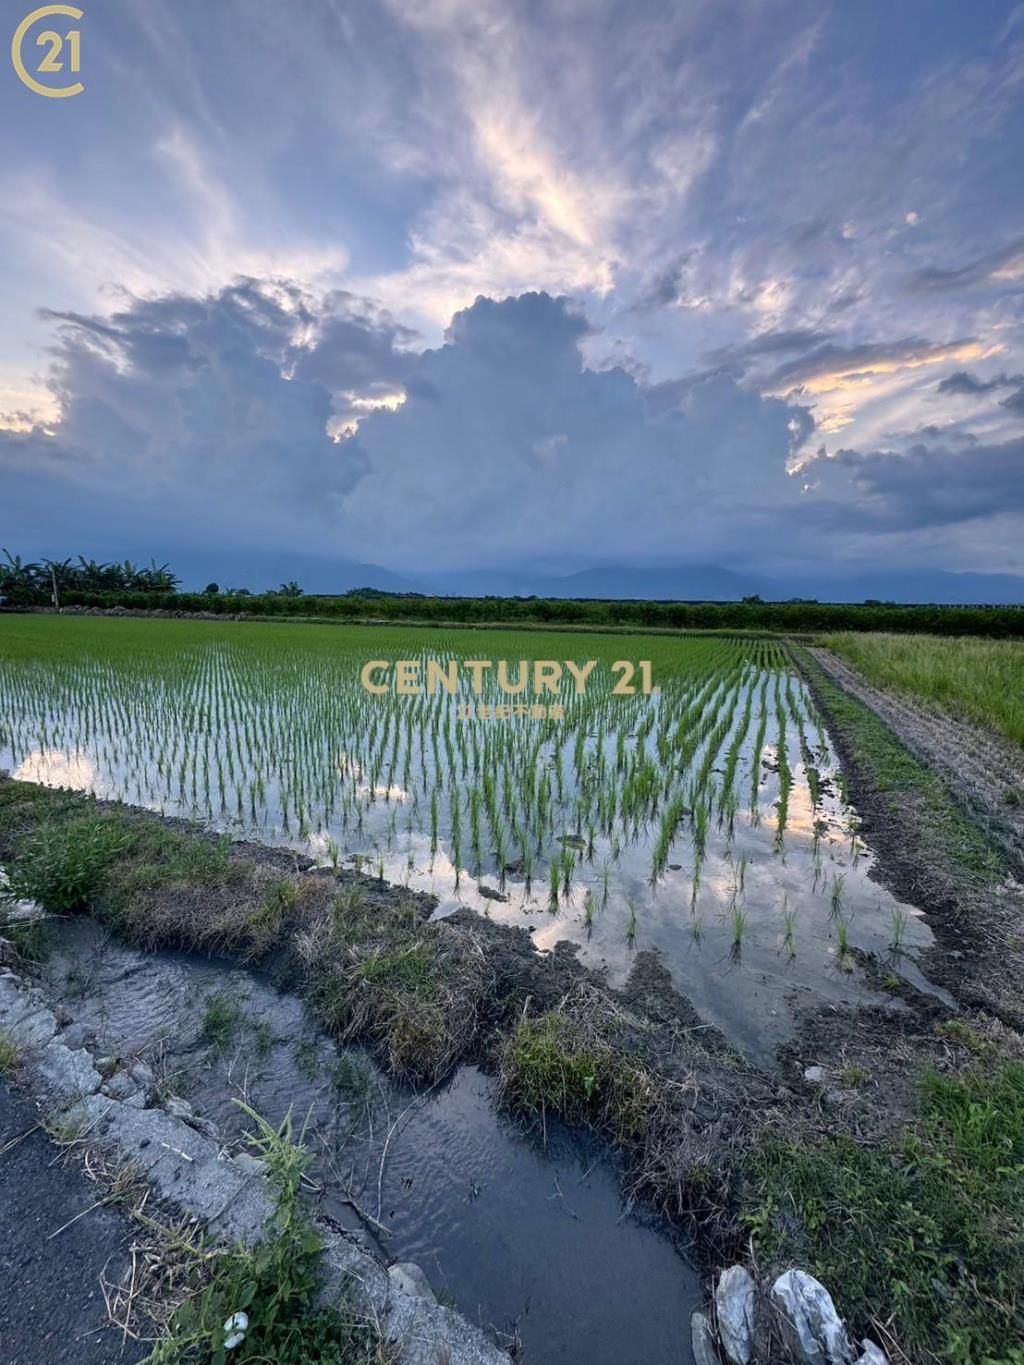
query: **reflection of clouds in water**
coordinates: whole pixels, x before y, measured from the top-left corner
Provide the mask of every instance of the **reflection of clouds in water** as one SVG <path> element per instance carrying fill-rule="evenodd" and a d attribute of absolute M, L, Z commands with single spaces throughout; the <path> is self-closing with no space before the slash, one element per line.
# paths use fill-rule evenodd
<path fill-rule="evenodd" d="M 357 795 L 375 799 L 382 798 L 404 803 L 409 797 L 409 792 L 396 784 L 388 785 L 380 785 L 372 787 L 368 784 L 356 786 Z"/>
<path fill-rule="evenodd" d="M 355 791 L 358 796 L 371 799 L 381 798 L 398 802 L 406 802 L 409 798 L 409 792 L 397 784 L 371 785 L 366 779 L 366 774 L 363 765 L 349 753 L 343 751 L 338 755 L 337 766 L 339 774 L 355 779 Z"/>
<path fill-rule="evenodd" d="M 60 750 L 36 750 L 25 758 L 11 776 L 16 780 L 30 782 L 51 787 L 63 788 L 85 792 L 92 790 L 96 779 L 95 765 L 89 759 L 80 754 L 69 754 Z"/>

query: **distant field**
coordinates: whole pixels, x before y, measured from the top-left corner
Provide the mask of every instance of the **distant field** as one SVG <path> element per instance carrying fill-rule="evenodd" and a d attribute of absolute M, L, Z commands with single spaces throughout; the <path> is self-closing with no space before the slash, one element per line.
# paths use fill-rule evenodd
<path fill-rule="evenodd" d="M 823 637 L 820 642 L 845 658 L 873 684 L 891 687 L 936 705 L 954 715 L 988 726 L 1016 743 L 1024 745 L 1024 643 L 1016 640 L 987 640 L 967 637 L 951 640 L 922 635 L 840 633 Z"/>

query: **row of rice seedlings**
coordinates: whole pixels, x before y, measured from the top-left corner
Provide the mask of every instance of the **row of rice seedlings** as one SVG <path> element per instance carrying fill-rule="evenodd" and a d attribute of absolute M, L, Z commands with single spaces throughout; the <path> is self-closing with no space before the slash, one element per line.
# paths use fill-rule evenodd
<path fill-rule="evenodd" d="M 371 697 L 354 680 L 366 636 L 355 633 L 349 651 L 334 646 L 346 633 L 333 628 L 303 637 L 317 648 L 297 650 L 270 628 L 247 644 L 227 627 L 211 647 L 194 635 L 189 648 L 85 660 L 70 654 L 51 667 L 0 666 L 4 745 L 18 763 L 33 752 L 81 752 L 122 796 L 164 809 L 207 816 L 267 835 L 317 844 L 332 865 L 366 839 L 377 849 L 376 870 L 404 834 L 423 833 L 432 859 L 444 848 L 457 883 L 467 865 L 476 876 L 557 864 L 558 900 L 569 897 L 577 856 L 554 847 L 562 830 L 581 830 L 580 863 L 592 863 L 603 847 L 613 865 L 625 846 L 651 838 L 652 879 L 662 875 L 689 808 L 696 889 L 707 850 L 710 811 L 716 809 L 730 836 L 736 817 L 735 784 L 756 710 L 757 730 L 751 755 L 751 808 L 756 810 L 770 690 L 774 685 L 776 714 L 784 656 L 772 642 L 698 641 L 666 645 L 661 700 L 612 698 L 606 687 L 576 698 L 563 686 L 565 721 L 507 725 L 456 716 L 458 699 L 447 696 Z M 415 656 L 423 647 L 423 632 L 393 633 L 386 651 Z M 430 638 L 430 653 L 444 662 L 461 656 L 454 636 Z"/>

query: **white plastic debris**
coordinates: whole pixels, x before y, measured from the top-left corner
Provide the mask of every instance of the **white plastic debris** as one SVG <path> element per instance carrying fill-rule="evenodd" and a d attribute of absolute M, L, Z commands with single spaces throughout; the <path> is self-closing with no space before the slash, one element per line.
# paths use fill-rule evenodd
<path fill-rule="evenodd" d="M 875 1343 L 868 1339 L 864 1339 L 861 1343 L 861 1352 L 854 1365 L 888 1365 L 888 1360 L 883 1352 Z"/>
<path fill-rule="evenodd" d="M 854 1360 L 855 1353 L 843 1323 L 836 1311 L 832 1298 L 824 1286 L 808 1273 L 797 1269 L 792 1269 L 777 1277 L 771 1292 L 772 1300 L 779 1312 L 794 1355 L 801 1365 L 847 1365 Z"/>
<path fill-rule="evenodd" d="M 247 1334 L 249 1323 L 248 1315 L 240 1310 L 228 1318 L 224 1324 L 225 1339 L 224 1346 L 226 1350 L 232 1350 L 243 1342 Z"/>
<path fill-rule="evenodd" d="M 720 1274 L 715 1292 L 715 1305 L 718 1331 L 725 1354 L 732 1365 L 747 1365 L 753 1355 L 756 1302 L 756 1289 L 752 1277 L 742 1266 L 736 1265 L 725 1270 Z"/>

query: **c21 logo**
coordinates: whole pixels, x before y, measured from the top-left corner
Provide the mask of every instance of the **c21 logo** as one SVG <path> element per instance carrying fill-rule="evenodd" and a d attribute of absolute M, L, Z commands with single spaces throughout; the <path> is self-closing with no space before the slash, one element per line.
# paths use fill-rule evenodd
<path fill-rule="evenodd" d="M 24 51 L 29 30 L 41 21 L 56 16 L 69 18 L 80 21 L 84 12 L 70 5 L 50 4 L 35 10 L 23 19 L 14 33 L 11 48 L 11 58 L 17 75 L 28 88 L 41 95 L 51 98 L 64 98 L 80 94 L 85 88 L 80 80 L 65 86 L 47 85 L 37 79 L 27 68 Z M 75 75 L 80 71 L 81 57 L 81 36 L 79 28 L 70 28 L 60 32 L 50 28 L 40 31 L 35 38 L 35 45 L 44 51 L 35 68 L 36 74 L 55 74 L 66 70 Z"/>

